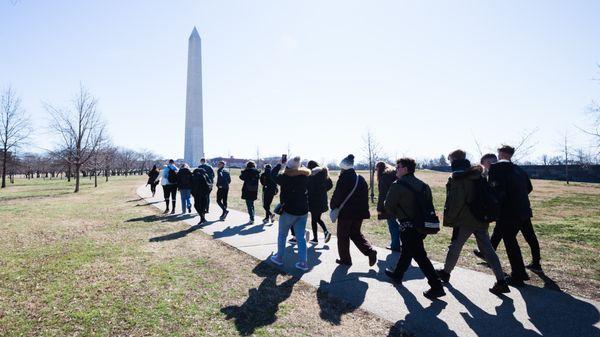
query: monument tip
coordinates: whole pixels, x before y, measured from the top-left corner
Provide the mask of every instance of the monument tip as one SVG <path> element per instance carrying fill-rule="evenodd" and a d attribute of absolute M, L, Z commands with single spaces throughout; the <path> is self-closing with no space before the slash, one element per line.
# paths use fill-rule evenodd
<path fill-rule="evenodd" d="M 196 27 L 194 26 L 193 30 L 190 36 L 190 38 L 200 37 Z"/>

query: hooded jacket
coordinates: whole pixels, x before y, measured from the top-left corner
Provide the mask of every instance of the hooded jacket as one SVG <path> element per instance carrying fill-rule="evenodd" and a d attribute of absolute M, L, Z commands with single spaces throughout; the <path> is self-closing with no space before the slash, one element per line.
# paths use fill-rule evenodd
<path fill-rule="evenodd" d="M 432 199 L 432 195 L 430 187 L 418 178 L 417 179 L 413 173 L 408 173 L 399 178 L 391 185 L 385 200 L 384 202 L 384 206 L 387 212 L 392 216 L 396 217 L 399 221 L 404 222 L 415 220 L 421 211 L 419 205 L 413 192 L 398 182 L 402 181 L 410 185 L 415 191 L 420 191 L 424 188 L 425 197 L 431 201 Z"/>
<path fill-rule="evenodd" d="M 247 168 L 241 171 L 240 179 L 244 182 L 242 188 L 242 199 L 247 200 L 257 200 L 260 171 L 255 168 Z"/>
<path fill-rule="evenodd" d="M 316 167 L 311 170 L 311 174 L 308 178 L 308 186 L 307 184 L 308 195 L 309 209 L 312 214 L 320 214 L 326 212 L 328 209 L 328 201 L 327 192 L 333 188 L 333 183 L 329 176 L 326 168 L 320 167 Z"/>
<path fill-rule="evenodd" d="M 297 169 L 293 168 L 285 168 L 283 173 L 279 174 L 282 166 L 281 164 L 277 164 L 271 171 L 271 176 L 276 183 L 281 187 L 280 202 L 283 206 L 283 211 L 292 215 L 303 215 L 307 214 L 309 210 L 308 205 L 308 190 L 307 192 L 308 178 L 311 172 L 311 171 L 305 167 L 301 167 Z"/>
<path fill-rule="evenodd" d="M 457 160 L 452 163 L 453 172 L 446 185 L 446 198 L 444 210 L 444 219 L 443 217 L 444 226 L 455 227 L 466 227 L 474 229 L 487 229 L 489 225 L 477 219 L 470 208 L 476 204 L 475 199 L 478 195 L 477 188 L 477 183 L 482 177 L 482 167 L 478 165 L 471 166 L 469 160 Z"/>
<path fill-rule="evenodd" d="M 348 169 L 341 172 L 331 199 L 330 204 L 331 209 L 339 208 L 354 187 L 358 175 L 358 183 L 356 189 L 345 205 L 340 211 L 338 217 L 340 219 L 353 220 L 366 219 L 370 218 L 368 195 L 368 186 L 364 178 L 356 173 L 355 169 Z"/>

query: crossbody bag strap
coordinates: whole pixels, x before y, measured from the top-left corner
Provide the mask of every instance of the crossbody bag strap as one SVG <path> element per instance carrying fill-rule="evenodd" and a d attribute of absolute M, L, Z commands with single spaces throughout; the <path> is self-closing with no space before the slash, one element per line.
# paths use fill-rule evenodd
<path fill-rule="evenodd" d="M 353 188 L 342 203 L 339 208 L 339 210 L 341 210 L 353 194 L 354 193 L 356 189 L 358 184 L 359 178 L 358 173 L 357 175 L 354 187 Z"/>

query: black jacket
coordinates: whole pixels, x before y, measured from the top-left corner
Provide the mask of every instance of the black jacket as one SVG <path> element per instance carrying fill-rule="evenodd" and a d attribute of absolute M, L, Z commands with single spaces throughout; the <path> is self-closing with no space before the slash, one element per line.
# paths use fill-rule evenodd
<path fill-rule="evenodd" d="M 356 189 L 353 194 L 339 213 L 338 218 L 343 219 L 355 220 L 360 219 L 368 219 L 370 215 L 369 209 L 368 186 L 365 180 L 362 176 L 358 175 L 359 181 Z M 333 209 L 338 208 L 352 190 L 355 184 L 357 175 L 354 169 L 350 169 L 341 172 L 331 199 L 330 206 Z"/>
<path fill-rule="evenodd" d="M 229 171 L 224 168 L 222 168 L 217 170 L 217 188 L 222 189 L 228 189 L 231 182 L 231 179 Z"/>
<path fill-rule="evenodd" d="M 190 190 L 192 189 L 192 175 L 191 171 L 187 168 L 181 168 L 177 173 L 177 186 L 179 190 L 185 189 Z"/>
<path fill-rule="evenodd" d="M 204 169 L 200 168 L 195 168 L 192 174 L 192 194 L 195 198 L 201 196 L 210 194 L 211 189 L 208 175 Z"/>
<path fill-rule="evenodd" d="M 532 217 L 532 211 L 528 194 L 533 190 L 531 182 L 526 172 L 516 165 L 511 162 L 501 161 L 491 165 L 489 172 L 489 182 L 498 195 L 501 205 L 499 218 L 502 220 L 524 220 Z"/>
<path fill-rule="evenodd" d="M 262 186 L 263 192 L 263 194 L 274 195 L 276 195 L 278 192 L 277 184 L 273 178 L 271 174 L 271 169 L 265 169 L 265 170 L 260 176 L 260 182 Z"/>
<path fill-rule="evenodd" d="M 327 191 L 333 188 L 333 184 L 327 173 L 326 169 L 319 167 L 317 167 L 311 170 L 311 174 L 308 178 L 308 182 L 307 186 L 308 194 L 309 209 L 312 214 L 320 214 L 326 212 L 328 209 L 328 200 Z"/>
<path fill-rule="evenodd" d="M 244 181 L 242 189 L 242 199 L 247 200 L 256 200 L 257 198 L 259 183 L 259 179 L 260 171 L 255 168 L 247 168 L 241 171 L 240 179 Z"/>
<path fill-rule="evenodd" d="M 203 168 L 210 180 L 210 184 L 213 184 L 215 175 L 213 168 L 209 165 L 205 163 L 206 164 L 199 165 L 198 168 Z"/>
<path fill-rule="evenodd" d="M 286 168 L 282 174 L 278 174 L 281 168 L 281 164 L 277 164 L 272 170 L 271 175 L 275 181 L 281 188 L 280 201 L 283 206 L 283 211 L 292 215 L 304 215 L 308 213 L 308 193 L 307 191 L 308 177 L 311 171 L 306 168 L 302 167 L 298 169 L 290 169 Z"/>
<path fill-rule="evenodd" d="M 386 197 L 390 187 L 394 182 L 397 178 L 396 175 L 396 171 L 387 171 L 382 173 L 381 177 L 378 181 L 378 199 L 377 203 L 378 219 L 380 220 L 387 219 L 391 216 L 386 212 L 384 204 Z"/>
<path fill-rule="evenodd" d="M 148 175 L 149 178 L 148 179 L 147 184 L 158 184 L 157 177 L 159 176 L 160 172 L 158 169 L 156 170 L 150 170 L 147 175 Z"/>

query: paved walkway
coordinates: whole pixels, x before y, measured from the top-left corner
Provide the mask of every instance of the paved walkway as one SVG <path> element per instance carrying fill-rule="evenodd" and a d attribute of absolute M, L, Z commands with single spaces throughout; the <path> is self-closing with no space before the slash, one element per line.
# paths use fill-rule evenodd
<path fill-rule="evenodd" d="M 322 242 L 314 248 L 309 245 L 308 262 L 311 270 L 303 274 L 293 267 L 297 256 L 293 251 L 294 247 L 288 245 L 283 269 L 288 273 L 299 276 L 303 281 L 387 320 L 395 323 L 398 327 L 418 336 L 556 336 L 600 337 L 600 324 L 599 303 L 560 292 L 531 286 L 520 289 L 511 287 L 511 293 L 500 299 L 487 290 L 496 281 L 492 275 L 456 267 L 452 274 L 452 285 L 446 287 L 447 296 L 432 302 L 421 294 L 428 286 L 423 274 L 414 266 L 409 269 L 401 286 L 396 286 L 389 282 L 383 272 L 387 264 L 395 264 L 399 254 L 377 247 L 379 262 L 373 267 L 369 268 L 367 259 L 352 245 L 353 266 L 349 268 L 340 266 L 335 263 L 337 256 L 337 242 L 334 236 L 326 246 Z M 226 221 L 217 221 L 220 211 L 215 203 L 211 201 L 211 212 L 207 217 L 210 223 L 198 229 L 260 260 L 265 260 L 276 250 L 277 236 L 277 225 L 267 226 L 257 223 L 248 226 L 248 213 L 231 210 Z M 137 191 L 138 195 L 157 208 L 164 210 L 160 186 L 156 197 L 152 198 L 148 187 L 141 186 Z M 199 218 L 179 216 L 191 226 L 196 226 Z M 181 237 L 180 233 L 171 233 L 163 238 Z M 160 241 L 162 238 L 152 238 L 151 241 Z"/>

